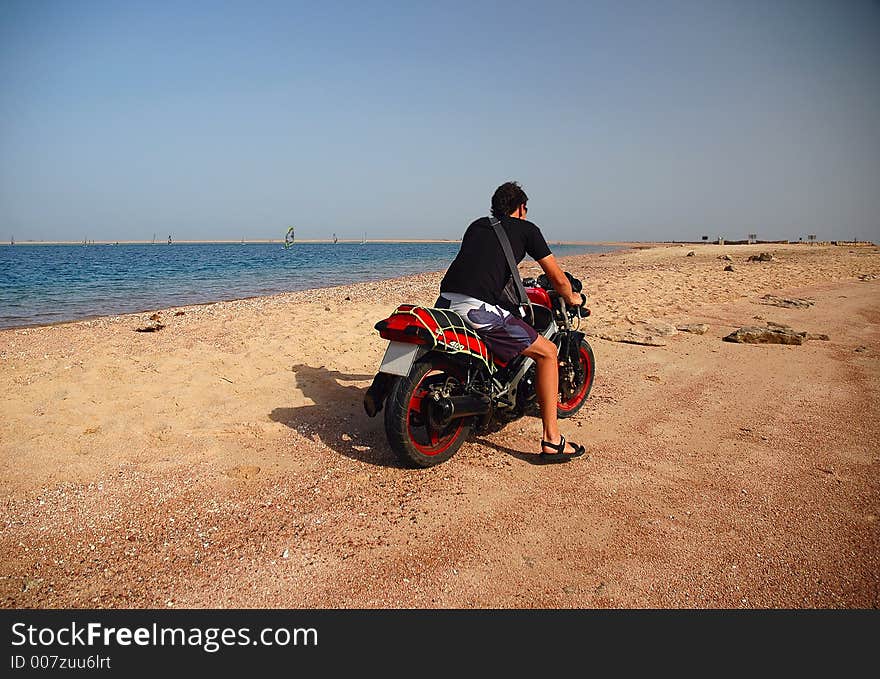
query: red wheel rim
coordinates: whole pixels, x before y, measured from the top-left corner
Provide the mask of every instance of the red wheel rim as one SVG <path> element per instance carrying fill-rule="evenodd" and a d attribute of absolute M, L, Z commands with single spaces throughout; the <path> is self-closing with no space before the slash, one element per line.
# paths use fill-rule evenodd
<path fill-rule="evenodd" d="M 586 349 L 582 345 L 578 352 L 580 367 L 584 375 L 583 383 L 576 394 L 566 401 L 557 404 L 559 410 L 566 412 L 573 410 L 580 405 L 585 396 L 589 384 L 592 378 L 592 364 Z"/>
<path fill-rule="evenodd" d="M 414 447 L 425 456 L 435 456 L 444 452 L 456 441 L 464 423 L 464 419 L 460 419 L 450 424 L 448 429 L 442 433 L 434 431 L 429 432 L 426 424 L 418 425 L 415 430 L 412 420 L 413 414 L 417 414 L 427 423 L 427 417 L 422 414 L 422 403 L 429 391 L 422 387 L 426 379 L 443 373 L 446 371 L 435 371 L 425 375 L 414 390 L 408 406 L 407 417 L 407 434 Z M 421 443 L 417 437 L 416 433 L 421 433 L 426 442 Z"/>

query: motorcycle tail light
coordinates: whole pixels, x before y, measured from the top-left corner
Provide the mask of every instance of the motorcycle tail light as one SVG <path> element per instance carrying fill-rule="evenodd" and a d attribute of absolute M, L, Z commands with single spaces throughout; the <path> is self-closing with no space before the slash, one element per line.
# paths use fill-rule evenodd
<path fill-rule="evenodd" d="M 434 340 L 428 330 L 422 327 L 411 324 L 395 323 L 396 318 L 393 316 L 389 319 L 383 320 L 375 324 L 374 328 L 379 331 L 381 337 L 389 341 L 396 341 L 422 345 L 433 344 Z"/>

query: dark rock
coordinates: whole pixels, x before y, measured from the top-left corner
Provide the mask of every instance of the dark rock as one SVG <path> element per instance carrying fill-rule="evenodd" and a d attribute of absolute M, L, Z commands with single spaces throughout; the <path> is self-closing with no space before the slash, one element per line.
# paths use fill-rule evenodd
<path fill-rule="evenodd" d="M 648 321 L 641 329 L 645 334 L 652 336 L 668 337 L 676 334 L 677 330 L 675 326 L 666 322 L 657 320 Z"/>
<path fill-rule="evenodd" d="M 632 330 L 624 332 L 607 332 L 593 335 L 605 340 L 617 342 L 634 344 L 648 346 L 666 346 L 667 343 L 661 339 Z"/>
<path fill-rule="evenodd" d="M 740 343 L 768 343 L 790 345 L 801 345 L 807 338 L 807 333 L 798 332 L 785 328 L 751 327 L 743 327 L 723 338 L 724 341 Z"/>
<path fill-rule="evenodd" d="M 693 251 L 689 251 L 686 256 L 689 257 L 693 257 L 695 256 L 695 252 Z"/>
<path fill-rule="evenodd" d="M 815 302 L 811 300 L 796 298 L 783 298 L 768 294 L 765 294 L 759 303 L 787 308 L 806 308 L 813 305 Z"/>
<path fill-rule="evenodd" d="M 730 264 L 729 263 L 726 267 L 725 265 L 724 271 L 726 271 L 730 272 L 734 271 L 734 267 Z"/>
<path fill-rule="evenodd" d="M 676 326 L 677 331 L 686 332 L 703 335 L 708 331 L 709 327 L 707 324 L 700 323 L 698 324 L 689 324 Z"/>

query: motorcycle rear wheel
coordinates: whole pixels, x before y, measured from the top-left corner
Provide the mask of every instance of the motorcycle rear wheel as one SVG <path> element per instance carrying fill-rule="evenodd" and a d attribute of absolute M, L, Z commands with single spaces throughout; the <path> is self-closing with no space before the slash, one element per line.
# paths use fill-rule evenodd
<path fill-rule="evenodd" d="M 451 381 L 453 385 L 460 384 L 461 376 L 454 366 L 422 362 L 414 365 L 408 376 L 397 379 L 390 392 L 386 404 L 384 424 L 390 446 L 402 463 L 410 467 L 427 468 L 444 462 L 455 454 L 470 434 L 473 418 L 454 419 L 444 426 L 432 426 L 428 411 L 428 395 L 431 386 Z"/>
<path fill-rule="evenodd" d="M 578 365 L 576 369 L 576 382 L 578 386 L 574 394 L 567 399 L 561 395 L 557 406 L 557 418 L 570 418 L 577 413 L 583 406 L 591 390 L 594 378 L 595 368 L 595 361 L 592 349 L 588 342 L 583 338 L 578 349 Z"/>

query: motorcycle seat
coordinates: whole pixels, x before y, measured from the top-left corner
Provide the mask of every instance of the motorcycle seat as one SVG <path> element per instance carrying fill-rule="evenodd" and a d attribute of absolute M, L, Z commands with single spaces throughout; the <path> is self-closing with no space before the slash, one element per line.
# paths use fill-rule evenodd
<path fill-rule="evenodd" d="M 481 359 L 488 367 L 505 364 L 495 359 L 485 343 L 461 315 L 448 309 L 407 305 L 400 305 L 388 318 L 376 324 L 376 328 L 384 339 L 431 345 L 437 349 L 449 353 L 467 353 Z"/>

